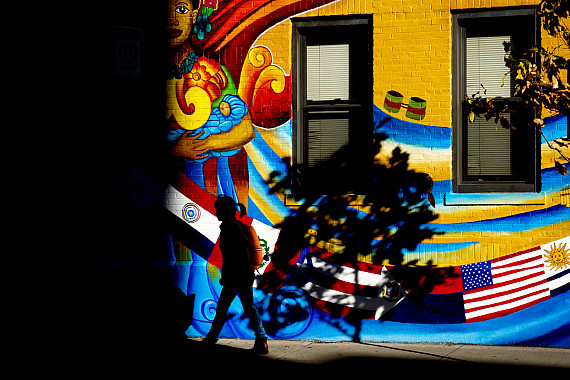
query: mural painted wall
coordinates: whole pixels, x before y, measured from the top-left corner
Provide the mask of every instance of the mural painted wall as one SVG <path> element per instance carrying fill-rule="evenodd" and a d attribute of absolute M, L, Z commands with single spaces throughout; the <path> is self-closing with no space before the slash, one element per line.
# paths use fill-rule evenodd
<path fill-rule="evenodd" d="M 570 348 L 570 177 L 560 175 L 554 168 L 554 152 L 542 143 L 541 193 L 461 194 L 452 193 L 451 10 L 474 8 L 470 1 L 276 0 L 170 0 L 168 26 L 171 51 L 169 79 L 166 84 L 167 98 L 165 134 L 176 162 L 178 177 L 166 190 L 165 207 L 190 227 L 191 235 L 187 243 L 170 239 L 171 279 L 185 294 L 196 294 L 192 326 L 185 332 L 189 336 L 204 336 L 210 328 L 220 290 L 221 255 L 217 243 L 220 228 L 212 205 L 218 195 L 228 195 L 247 206 L 245 222 L 254 225 L 265 251 L 265 263 L 260 271 L 271 270 L 271 256 L 280 232 L 275 227 L 291 210 L 280 196 L 268 192 L 267 178 L 273 170 L 284 170 L 282 158 L 292 156 L 291 85 L 291 17 L 373 14 L 374 120 L 377 131 L 387 133 L 386 150 L 390 151 L 397 146 L 410 154 L 411 168 L 429 174 L 433 180 L 433 206 L 440 217 L 429 226 L 443 233 L 421 243 L 415 251 L 404 252 L 405 259 L 451 267 L 456 275 L 435 288 L 418 303 L 407 300 L 405 288 L 392 298 L 384 285 L 395 279 L 389 267 L 362 262 L 355 266 L 334 265 L 323 258 L 307 256 L 308 251 L 298 252 L 298 268 L 308 268 L 321 274 L 320 278 L 333 277 L 341 285 L 329 286 L 327 280 L 308 282 L 301 287 L 285 286 L 269 293 L 257 289 L 255 295 L 270 337 L 278 339 L 347 340 L 355 336 L 354 325 L 329 312 L 333 303 L 347 310 L 357 307 L 371 312 L 358 333 L 360 340 L 406 342 L 551 345 Z M 241 303 L 235 300 L 221 336 L 254 338 L 242 315 Z M 567 122 L 564 116 L 552 115 L 543 130 L 550 139 L 565 136 Z M 488 7 L 528 5 L 531 1 L 489 1 Z M 354 291 L 354 273 L 358 272 L 366 292 Z"/>

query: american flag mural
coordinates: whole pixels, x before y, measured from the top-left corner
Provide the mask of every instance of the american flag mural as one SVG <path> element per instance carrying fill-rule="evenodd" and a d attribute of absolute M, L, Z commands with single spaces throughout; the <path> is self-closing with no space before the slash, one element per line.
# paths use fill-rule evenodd
<path fill-rule="evenodd" d="M 555 257 L 559 255 L 561 264 L 570 238 L 566 238 L 521 252 L 488 261 L 465 265 L 461 265 L 461 270 L 464 290 L 463 295 L 467 323 L 481 321 L 506 315 L 531 306 L 543 301 L 568 289 L 570 280 L 570 267 L 551 265 L 547 265 L 551 261 L 557 262 Z"/>
<path fill-rule="evenodd" d="M 527 307 L 550 298 L 550 293 L 545 274 L 541 250 L 535 249 L 529 252 L 523 252 L 488 261 L 465 265 L 461 266 L 464 290 L 463 295 L 467 322 L 475 322 L 505 315 Z"/>

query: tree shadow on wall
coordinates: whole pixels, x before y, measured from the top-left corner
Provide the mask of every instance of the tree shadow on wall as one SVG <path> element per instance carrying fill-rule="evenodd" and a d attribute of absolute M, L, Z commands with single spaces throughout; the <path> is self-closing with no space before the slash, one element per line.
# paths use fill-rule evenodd
<path fill-rule="evenodd" d="M 383 134 L 376 134 L 368 146 L 344 146 L 329 159 L 312 167 L 289 164 L 289 159 L 283 160 L 287 165 L 287 173 L 273 172 L 268 182 L 271 187 L 270 191 L 294 203 L 291 213 L 277 226 L 281 231 L 271 261 L 271 267 L 265 271 L 259 287 L 275 294 L 279 289 L 295 287 L 307 289 L 312 303 L 330 313 L 332 324 L 355 341 L 360 341 L 362 319 L 367 318 L 380 318 L 403 297 L 417 303 L 437 285 L 454 276 L 452 268 L 436 267 L 431 261 L 420 263 L 416 260 L 406 260 L 403 252 L 415 250 L 420 242 L 440 233 L 426 225 L 438 218 L 429 205 L 428 196 L 432 184 L 429 175 L 409 169 L 408 161 L 409 155 L 397 147 L 388 155 L 382 154 L 382 143 L 387 137 Z M 376 274 L 376 279 L 386 275 L 384 264 L 389 270 L 389 281 L 383 280 L 375 284 L 365 277 L 370 273 Z M 345 316 L 344 321 L 339 322 L 338 316 Z"/>

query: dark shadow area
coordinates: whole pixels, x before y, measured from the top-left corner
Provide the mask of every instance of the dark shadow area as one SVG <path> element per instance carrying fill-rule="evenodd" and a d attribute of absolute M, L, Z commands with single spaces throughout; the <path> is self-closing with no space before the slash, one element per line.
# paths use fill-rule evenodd
<path fill-rule="evenodd" d="M 140 357 L 169 352 L 183 343 L 186 339 L 185 332 L 192 322 L 194 295 L 186 296 L 179 288 L 171 284 L 169 276 L 170 267 L 146 264 L 134 265 L 126 263 L 115 263 L 109 266 L 100 266 L 89 270 L 84 278 L 87 285 L 83 292 L 84 314 L 80 317 L 83 323 L 80 327 L 82 342 L 91 356 L 107 361 L 121 361 L 121 358 Z"/>
<path fill-rule="evenodd" d="M 371 373 L 376 373 L 380 372 L 384 376 L 388 376 L 396 378 L 400 377 L 419 378 L 447 376 L 451 376 L 454 374 L 466 374 L 478 376 L 484 376 L 487 378 L 502 378 L 505 376 L 519 375 L 562 374 L 563 370 L 558 368 L 521 366 L 468 362 L 462 362 L 442 360 L 419 360 L 385 359 L 355 357 L 353 358 L 343 359 L 324 364 L 322 367 L 326 368 L 326 373 L 332 374 L 336 373 L 353 374 L 358 371 L 365 369 Z"/>
<path fill-rule="evenodd" d="M 77 39 L 81 44 L 67 47 L 73 51 L 73 59 L 65 64 L 76 68 L 81 75 L 69 79 L 74 85 L 75 92 L 65 94 L 78 102 L 77 106 L 61 107 L 62 112 L 69 113 L 74 126 L 67 129 L 72 152 L 67 154 L 64 174 L 71 185 L 58 191 L 76 198 L 64 205 L 71 208 L 72 217 L 67 220 L 68 226 L 59 233 L 63 244 L 71 246 L 70 288 L 73 298 L 66 299 L 72 309 L 72 330 L 78 346 L 71 349 L 74 359 L 91 365 L 87 369 L 105 368 L 111 372 L 113 366 L 149 358 L 160 352 L 170 352 L 185 340 L 184 333 L 191 323 L 193 299 L 172 284 L 168 263 L 171 258 L 168 242 L 170 222 L 162 205 L 164 185 L 169 183 L 172 167 L 164 136 L 165 79 L 168 68 L 165 20 L 166 2 L 145 2 L 137 5 L 125 0 L 103 0 L 74 12 L 81 18 L 76 26 L 82 30 Z M 133 76 L 129 68 L 117 70 L 117 59 L 128 59 L 131 53 L 134 61 L 140 63 L 140 75 Z M 117 28 L 134 31 L 134 36 L 116 34 Z M 58 363 L 68 366 L 66 358 L 58 358 Z M 79 261 L 79 268 L 72 264 Z"/>

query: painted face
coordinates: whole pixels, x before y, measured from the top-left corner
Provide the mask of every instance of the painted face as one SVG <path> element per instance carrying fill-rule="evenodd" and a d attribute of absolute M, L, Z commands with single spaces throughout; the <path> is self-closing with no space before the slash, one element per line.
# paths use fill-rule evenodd
<path fill-rule="evenodd" d="M 231 109 L 229 103 L 225 102 L 221 102 L 219 106 L 219 109 L 221 113 L 223 116 L 227 116 L 230 115 L 231 111 Z"/>
<path fill-rule="evenodd" d="M 191 0 L 184 1 L 176 0 L 169 0 L 168 13 L 168 36 L 170 47 L 176 47 L 188 39 L 191 33 L 193 24 L 193 9 Z"/>

